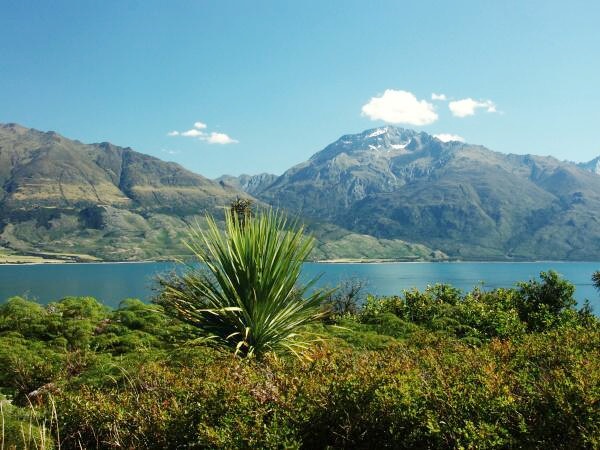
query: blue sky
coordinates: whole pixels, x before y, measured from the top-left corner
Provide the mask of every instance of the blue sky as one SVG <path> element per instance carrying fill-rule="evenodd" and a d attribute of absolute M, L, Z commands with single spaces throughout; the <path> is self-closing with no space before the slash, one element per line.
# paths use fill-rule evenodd
<path fill-rule="evenodd" d="M 437 134 L 449 134 L 507 153 L 552 155 L 564 160 L 587 161 L 600 154 L 599 116 L 600 104 L 600 2 L 594 1 L 375 1 L 152 1 L 0 1 L 0 122 L 13 122 L 43 130 L 52 130 L 84 142 L 108 141 L 176 162 L 206 176 L 267 172 L 279 173 L 308 157 L 342 135 L 389 123 Z M 432 100 L 432 93 L 446 96 L 446 100 Z"/>

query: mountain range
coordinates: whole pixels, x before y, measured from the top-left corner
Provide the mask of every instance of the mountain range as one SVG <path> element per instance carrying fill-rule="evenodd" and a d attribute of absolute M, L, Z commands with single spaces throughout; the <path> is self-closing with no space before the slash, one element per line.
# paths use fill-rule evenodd
<path fill-rule="evenodd" d="M 588 260 L 600 258 L 600 178 L 597 159 L 578 164 L 541 156 L 502 154 L 481 146 L 458 142 L 444 142 L 424 132 L 388 126 L 344 136 L 279 176 L 271 174 L 224 176 L 212 181 L 175 164 L 108 143 L 84 144 L 52 132 L 42 132 L 14 124 L 0 125 L 0 252 L 77 260 L 133 260 L 171 258 L 188 254 L 183 242 L 190 224 L 202 223 L 206 214 L 224 218 L 224 210 L 238 196 L 253 199 L 259 209 L 270 204 L 302 219 L 317 241 L 313 259 L 337 259 L 342 258 L 412 260 L 477 259 L 521 260 L 536 259 Z"/>
<path fill-rule="evenodd" d="M 252 198 L 260 208 L 266 206 L 242 190 L 252 191 L 259 183 L 260 177 L 247 177 L 257 182 L 241 178 L 239 182 L 214 181 L 189 171 L 179 165 L 108 143 L 86 144 L 66 138 L 54 132 L 43 132 L 13 124 L 0 125 L 0 257 L 13 254 L 72 260 L 118 260 L 169 259 L 190 253 L 183 243 L 190 225 L 204 222 L 207 213 L 223 219 L 224 211 L 233 200 L 239 197 Z M 312 258 L 327 259 L 344 257 L 400 259 L 443 259 L 447 256 L 422 244 L 414 244 L 397 239 L 384 239 L 352 232 L 335 225 L 308 219 L 308 226 L 318 242 Z M 263 182 L 271 180 L 271 176 L 265 176 Z"/>
<path fill-rule="evenodd" d="M 582 164 L 560 161 L 552 157 L 498 153 L 481 146 L 458 142 L 444 142 L 426 133 L 388 126 L 344 136 L 315 154 L 310 159 L 291 168 L 275 179 L 262 175 L 254 183 L 246 175 L 242 181 L 226 183 L 242 188 L 252 185 L 252 194 L 267 203 L 313 219 L 331 223 L 352 231 L 386 239 L 401 239 L 439 249 L 451 257 L 463 259 L 523 260 L 538 259 L 587 260 L 600 258 L 600 177 L 598 173 L 598 159 Z"/>

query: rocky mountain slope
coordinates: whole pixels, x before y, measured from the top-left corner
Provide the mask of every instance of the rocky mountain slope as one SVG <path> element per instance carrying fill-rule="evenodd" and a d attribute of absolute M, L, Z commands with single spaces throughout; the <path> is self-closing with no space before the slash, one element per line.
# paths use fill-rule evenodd
<path fill-rule="evenodd" d="M 507 155 L 492 151 L 484 147 L 456 142 L 443 142 L 425 133 L 388 126 L 342 137 L 304 162 L 290 169 L 256 195 L 262 200 L 319 220 L 330 222 L 347 229 L 385 239 L 401 239 L 438 248 L 454 257 L 469 259 L 600 259 L 600 176 L 571 163 L 558 161 L 554 158 L 528 155 Z"/>

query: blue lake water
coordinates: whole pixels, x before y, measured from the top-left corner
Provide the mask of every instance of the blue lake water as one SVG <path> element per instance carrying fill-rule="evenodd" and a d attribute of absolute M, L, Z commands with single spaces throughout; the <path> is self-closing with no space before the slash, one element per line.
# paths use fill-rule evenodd
<path fill-rule="evenodd" d="M 429 284 L 448 283 L 467 291 L 483 282 L 483 288 L 510 287 L 517 282 L 537 277 L 541 271 L 555 270 L 576 285 L 576 297 L 579 302 L 589 298 L 597 315 L 600 310 L 600 295 L 591 284 L 591 275 L 596 270 L 600 270 L 600 262 L 542 262 L 520 263 L 458 262 L 454 263 L 394 263 L 372 264 L 338 264 L 306 263 L 303 272 L 304 281 L 321 274 L 319 285 L 334 286 L 347 278 L 357 278 L 367 281 L 366 292 L 380 295 L 399 294 L 404 289 L 415 287 L 422 289 Z M 45 303 L 67 296 L 93 296 L 110 306 L 117 306 L 121 300 L 133 297 L 148 301 L 153 297 L 157 276 L 173 270 L 176 266 L 171 263 L 104 263 L 94 264 L 0 265 L 0 301 L 15 295 L 19 295 Z"/>

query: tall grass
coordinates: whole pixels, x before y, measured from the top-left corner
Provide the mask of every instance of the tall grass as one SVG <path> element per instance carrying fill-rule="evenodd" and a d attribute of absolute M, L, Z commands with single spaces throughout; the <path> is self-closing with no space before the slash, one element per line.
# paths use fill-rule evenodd
<path fill-rule="evenodd" d="M 0 450 L 24 449 L 47 450 L 56 449 L 60 450 L 60 439 L 57 410 L 54 400 L 50 395 L 50 418 L 40 418 L 40 414 L 36 409 L 33 404 L 29 403 L 29 407 L 25 409 L 14 407 L 7 401 L 0 397 L 0 421 L 1 425 L 0 442 Z M 51 436 L 53 431 L 56 436 Z"/>

